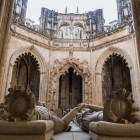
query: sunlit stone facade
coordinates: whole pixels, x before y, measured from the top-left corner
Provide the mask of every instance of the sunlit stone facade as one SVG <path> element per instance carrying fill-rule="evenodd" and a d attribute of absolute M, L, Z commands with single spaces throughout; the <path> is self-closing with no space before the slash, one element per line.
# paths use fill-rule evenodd
<path fill-rule="evenodd" d="M 139 75 L 139 65 L 137 55 L 135 32 L 133 26 L 132 17 L 128 15 L 124 15 L 125 21 L 122 21 L 110 26 L 105 26 L 102 9 L 97 10 L 81 14 L 77 13 L 60 13 L 44 8 L 41 13 L 40 21 L 40 25 L 35 25 L 29 20 L 23 24 L 15 15 L 11 28 L 11 38 L 9 39 L 6 57 L 4 60 L 4 69 L 2 73 L 4 78 L 2 81 L 1 97 L 1 101 L 3 101 L 9 87 L 13 87 L 17 85 L 21 85 L 30 88 L 34 93 L 37 101 L 45 102 L 46 106 L 50 108 L 58 107 L 63 108 L 73 108 L 77 103 L 84 102 L 99 105 L 103 105 L 106 99 L 111 92 L 120 88 L 125 88 L 133 93 L 133 96 L 138 106 L 140 106 L 140 91 L 139 84 L 140 86 Z"/>

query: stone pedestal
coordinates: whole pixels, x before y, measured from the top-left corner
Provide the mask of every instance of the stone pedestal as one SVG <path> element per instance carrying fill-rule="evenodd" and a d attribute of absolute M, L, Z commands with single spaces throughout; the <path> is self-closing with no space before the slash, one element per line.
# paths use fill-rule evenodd
<path fill-rule="evenodd" d="M 0 121 L 0 139 L 3 140 L 26 140 L 24 139 L 29 140 L 50 140 L 52 137 L 54 133 L 53 129 L 54 125 L 54 123 L 53 122 L 48 120 L 47 121 L 41 120 L 43 121 L 35 121 L 19 122 L 14 122 Z"/>

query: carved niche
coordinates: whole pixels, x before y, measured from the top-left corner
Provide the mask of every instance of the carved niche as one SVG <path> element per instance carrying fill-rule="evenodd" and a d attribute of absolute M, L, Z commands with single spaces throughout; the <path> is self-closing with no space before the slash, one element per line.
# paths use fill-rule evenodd
<path fill-rule="evenodd" d="M 58 107 L 58 100 L 57 89 L 58 91 L 57 84 L 58 80 L 61 75 L 63 75 L 68 72 L 68 70 L 71 66 L 74 70 L 74 73 L 76 73 L 76 75 L 81 75 L 83 79 L 84 88 L 83 89 L 83 101 L 87 103 L 92 103 L 92 81 L 91 74 L 89 70 L 88 62 L 85 60 L 81 62 L 80 63 L 79 59 L 68 57 L 70 58 L 63 59 L 63 60 L 61 63 L 57 58 L 54 62 L 54 64 L 52 68 L 51 67 L 50 78 L 49 86 L 48 101 L 47 99 L 49 107 L 52 108 Z"/>
<path fill-rule="evenodd" d="M 39 97 L 39 92 L 40 76 L 40 69 L 39 64 L 35 57 L 29 52 L 27 53 L 21 54 L 17 59 L 16 57 L 15 63 L 13 67 L 11 83 L 10 87 L 12 87 L 12 88 L 16 86 L 23 86 L 26 90 L 26 88 L 30 88 L 32 92 L 33 92 L 35 96 L 37 101 L 38 101 Z"/>
<path fill-rule="evenodd" d="M 130 70 L 128 66 L 128 64 L 124 58 L 120 55 L 116 53 L 114 53 L 108 57 L 105 62 L 102 69 L 102 87 L 103 99 L 103 103 L 105 104 L 107 99 L 113 91 L 115 91 L 121 88 L 127 89 L 127 91 L 131 92 L 132 90 L 131 80 L 130 75 Z"/>

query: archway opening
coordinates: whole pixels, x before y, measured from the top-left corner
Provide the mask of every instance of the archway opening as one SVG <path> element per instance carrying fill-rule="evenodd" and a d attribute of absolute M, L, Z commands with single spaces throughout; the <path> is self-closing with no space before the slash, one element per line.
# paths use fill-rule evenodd
<path fill-rule="evenodd" d="M 71 66 L 68 70 L 68 73 L 64 75 L 61 75 L 59 79 L 59 108 L 66 109 L 70 109 L 74 107 L 78 104 L 82 102 L 83 99 L 82 98 L 83 81 L 82 76 L 78 75 L 75 74 L 77 73 L 75 73 L 73 68 Z"/>
<path fill-rule="evenodd" d="M 34 56 L 29 52 L 30 53 L 26 53 L 21 55 L 17 58 L 13 67 L 11 83 L 10 83 L 11 85 L 9 86 L 13 87 L 18 85 L 23 86 L 26 88 L 30 88 L 31 90 L 34 94 L 36 98 L 36 101 L 38 101 L 39 97 L 39 91 L 40 75 L 40 70 L 38 62 Z"/>
<path fill-rule="evenodd" d="M 113 54 L 109 56 L 106 60 L 103 66 L 102 71 L 102 90 L 103 100 L 103 104 L 105 104 L 107 98 L 112 92 L 117 90 L 121 88 L 124 88 L 131 92 L 132 91 L 131 80 L 130 74 L 130 70 L 128 66 L 128 64 L 125 59 L 121 56 L 117 54 Z"/>

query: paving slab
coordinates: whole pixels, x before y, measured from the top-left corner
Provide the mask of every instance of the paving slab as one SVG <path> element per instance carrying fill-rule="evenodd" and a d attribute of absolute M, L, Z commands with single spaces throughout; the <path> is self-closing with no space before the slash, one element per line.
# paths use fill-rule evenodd
<path fill-rule="evenodd" d="M 72 122 L 71 121 L 70 126 L 72 126 L 72 128 L 70 132 L 63 132 L 59 134 L 54 135 L 52 139 L 53 140 L 90 140 L 89 134 L 81 130 L 77 125 Z"/>
<path fill-rule="evenodd" d="M 89 134 L 85 132 L 73 132 L 73 140 L 90 140 Z"/>
<path fill-rule="evenodd" d="M 73 140 L 73 137 L 72 132 L 62 132 L 64 133 L 60 133 L 53 136 L 52 140 Z"/>

